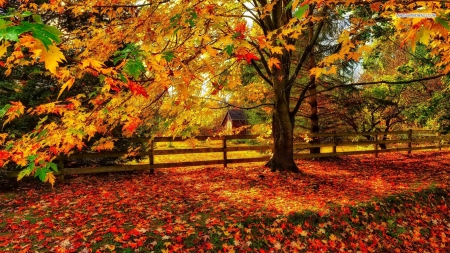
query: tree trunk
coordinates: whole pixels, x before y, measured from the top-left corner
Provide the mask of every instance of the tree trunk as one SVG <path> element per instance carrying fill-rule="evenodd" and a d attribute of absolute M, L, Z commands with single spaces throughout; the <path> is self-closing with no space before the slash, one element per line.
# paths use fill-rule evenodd
<path fill-rule="evenodd" d="M 274 110 L 272 118 L 272 130 L 274 142 L 273 156 L 266 165 L 268 167 L 273 171 L 279 170 L 280 171 L 287 171 L 299 173 L 300 171 L 294 161 L 293 154 L 293 149 L 294 139 L 293 133 L 295 122 L 294 115 L 290 113 L 289 100 L 290 89 L 287 83 L 287 78 L 283 79 L 274 78 L 274 83 L 273 87 L 275 95 L 275 99 Z M 282 76 L 283 71 L 279 71 L 275 76 Z"/>
<path fill-rule="evenodd" d="M 300 171 L 294 161 L 293 156 L 293 143 L 294 145 L 293 136 L 294 122 L 292 118 L 289 113 L 285 114 L 283 110 L 277 109 L 280 107 L 276 107 L 272 119 L 272 130 L 273 134 L 274 144 L 273 156 L 266 165 L 268 167 L 273 171 L 279 170 L 280 171 L 287 171 L 299 173 Z"/>
<path fill-rule="evenodd" d="M 318 102 L 316 93 L 317 91 L 317 87 L 315 79 L 314 79 L 312 84 L 309 89 L 309 94 L 312 96 L 308 99 L 308 103 L 310 107 L 310 127 L 311 133 L 319 133 L 320 130 L 319 125 L 318 106 Z M 310 67 L 311 69 L 316 67 L 316 65 L 314 53 L 314 48 L 313 46 L 312 51 L 313 52 L 309 55 Z M 309 28 L 309 40 L 311 41 L 313 36 L 314 28 L 313 30 L 313 25 L 314 24 L 310 23 Z M 316 154 L 321 152 L 321 151 L 320 147 L 310 148 L 310 153 L 312 154 Z M 314 137 L 310 143 L 320 143 L 320 141 L 318 137 Z"/>
<path fill-rule="evenodd" d="M 320 132 L 319 123 L 318 108 L 317 95 L 313 95 L 308 99 L 308 103 L 310 107 L 310 129 L 311 133 L 318 133 Z M 321 151 L 320 147 L 310 148 L 310 153 L 312 154 L 316 154 L 321 152 Z M 315 94 L 317 91 L 316 87 L 317 87 L 315 83 L 310 87 L 309 92 L 309 94 Z M 314 137 L 310 143 L 320 143 L 320 141 L 318 137 Z"/>
<path fill-rule="evenodd" d="M 387 147 L 386 143 L 380 143 L 379 145 L 380 149 L 384 150 L 388 148 Z M 387 136 L 385 133 L 382 138 L 383 141 L 387 140 Z"/>

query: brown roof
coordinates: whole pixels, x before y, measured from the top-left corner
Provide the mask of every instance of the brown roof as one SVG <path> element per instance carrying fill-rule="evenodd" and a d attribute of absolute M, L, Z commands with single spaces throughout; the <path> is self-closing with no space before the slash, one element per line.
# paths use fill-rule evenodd
<path fill-rule="evenodd" d="M 244 111 L 239 109 L 231 109 L 233 110 L 228 110 L 228 114 L 230 115 L 231 120 L 247 120 L 247 119 L 246 115 Z"/>
<path fill-rule="evenodd" d="M 240 109 L 231 109 L 229 110 L 228 110 L 222 122 L 222 126 L 227 119 L 228 115 L 230 116 L 231 121 L 244 121 L 246 125 L 247 119 L 247 117 L 244 111 Z"/>

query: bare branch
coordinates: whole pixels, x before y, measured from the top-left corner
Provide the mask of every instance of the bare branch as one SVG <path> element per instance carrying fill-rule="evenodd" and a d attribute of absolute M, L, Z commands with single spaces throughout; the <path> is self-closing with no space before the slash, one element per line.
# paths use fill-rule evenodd
<path fill-rule="evenodd" d="M 306 93 L 311 86 L 315 83 L 315 76 L 312 76 L 310 79 L 310 80 L 306 86 L 303 89 L 298 99 L 294 108 L 290 113 L 291 115 L 295 115 L 298 111 L 302 103 L 306 97 Z"/>
<path fill-rule="evenodd" d="M 339 88 L 347 87 L 362 86 L 368 85 L 385 84 L 393 84 L 391 85 L 398 84 L 408 84 L 416 82 L 431 80 L 446 76 L 448 75 L 446 74 L 440 74 L 438 75 L 415 79 L 399 81 L 383 81 L 385 80 L 380 81 L 366 82 L 358 83 L 354 83 L 338 85 L 319 91 L 314 93 L 307 96 L 305 96 L 305 98 L 329 91 Z"/>
<path fill-rule="evenodd" d="M 303 52 L 303 53 L 298 63 L 294 72 L 289 80 L 289 83 L 293 83 L 297 77 L 298 73 L 299 73 L 302 66 L 306 60 L 307 56 L 312 52 L 312 49 L 316 43 L 323 27 L 324 25 L 324 19 L 322 19 L 319 23 L 315 33 L 312 39 L 307 46 Z M 323 14 L 325 14 L 326 7 L 325 9 L 324 7 Z"/>
<path fill-rule="evenodd" d="M 240 109 L 248 110 L 253 109 L 264 106 L 274 106 L 274 104 L 273 103 L 269 103 L 261 104 L 255 106 L 249 107 L 242 107 L 230 104 L 222 101 L 222 103 L 225 103 L 226 105 L 221 107 L 209 108 L 210 109 L 222 109 L 232 107 Z"/>
<path fill-rule="evenodd" d="M 251 63 L 252 65 L 255 69 L 259 75 L 260 76 L 271 86 L 273 87 L 273 83 L 268 77 L 264 75 L 264 72 L 263 74 L 260 68 L 259 68 L 254 60 L 251 60 Z"/>

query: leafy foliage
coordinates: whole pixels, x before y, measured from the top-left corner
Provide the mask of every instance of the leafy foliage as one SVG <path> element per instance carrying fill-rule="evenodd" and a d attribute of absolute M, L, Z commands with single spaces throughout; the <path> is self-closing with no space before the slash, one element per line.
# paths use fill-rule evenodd
<path fill-rule="evenodd" d="M 125 136 L 181 135 L 185 137 L 199 133 L 211 119 L 203 120 L 213 114 L 212 108 L 224 108 L 230 106 L 250 106 L 250 102 L 263 104 L 255 107 L 272 114 L 273 127 L 272 132 L 276 147 L 271 166 L 276 169 L 298 171 L 292 158 L 293 146 L 283 140 L 292 140 L 297 112 L 304 110 L 303 103 L 313 96 L 345 86 L 357 86 L 347 67 L 356 65 L 371 52 L 382 53 L 380 45 L 387 36 L 411 54 L 419 53 L 424 47 L 433 61 L 432 70 L 422 72 L 421 78 L 431 75 L 437 80 L 449 72 L 448 3 L 418 2 L 412 5 L 401 1 L 373 1 L 369 4 L 356 1 L 328 1 L 306 0 L 255 1 L 251 6 L 239 1 L 219 4 L 213 1 L 153 1 L 146 3 L 131 1 L 81 1 L 69 2 L 57 0 L 46 2 L 26 2 L 20 5 L 13 1 L 3 2 L 0 20 L 0 71 L 9 78 L 8 93 L 18 90 L 30 79 L 28 68 L 48 79 L 52 89 L 59 87 L 59 93 L 53 90 L 36 104 L 19 97 L 1 104 L 2 120 L 6 127 L 28 117 L 35 119 L 26 126 L 29 131 L 19 137 L 7 131 L 1 150 L 8 154 L 2 163 L 27 168 L 32 164 L 26 157 L 36 156 L 38 160 L 27 175 L 41 175 L 40 169 L 61 154 L 68 155 L 86 148 L 98 139 Z M 400 77 L 395 73 L 375 76 L 374 82 L 403 81 L 407 78 L 416 78 L 410 72 L 408 63 L 396 62 L 395 68 L 406 74 Z M 438 18 L 401 18 L 395 13 L 410 13 L 421 16 L 427 11 L 434 12 Z M 399 94 L 390 91 L 383 96 L 372 96 L 385 101 Z M 253 76 L 244 81 L 247 67 L 251 67 Z M 400 102 L 414 101 L 402 98 Z M 270 134 L 266 127 L 262 133 Z"/>

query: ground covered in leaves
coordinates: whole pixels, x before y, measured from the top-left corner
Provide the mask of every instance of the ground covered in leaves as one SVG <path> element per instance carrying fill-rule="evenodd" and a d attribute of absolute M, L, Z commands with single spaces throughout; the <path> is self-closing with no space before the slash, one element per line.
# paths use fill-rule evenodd
<path fill-rule="evenodd" d="M 21 182 L 18 187 L 0 193 L 0 252 L 218 252 L 450 252 L 450 215 L 448 209 L 450 202 L 449 174 L 450 170 L 450 152 L 422 152 L 409 156 L 398 153 L 381 155 L 375 159 L 373 155 L 346 157 L 329 160 L 306 160 L 298 161 L 299 166 L 307 175 L 273 173 L 259 165 L 238 166 L 226 169 L 220 167 L 164 169 L 152 174 L 145 172 L 74 176 L 56 184 L 54 188 L 37 182 Z"/>

